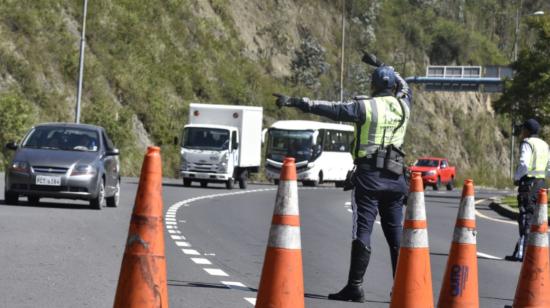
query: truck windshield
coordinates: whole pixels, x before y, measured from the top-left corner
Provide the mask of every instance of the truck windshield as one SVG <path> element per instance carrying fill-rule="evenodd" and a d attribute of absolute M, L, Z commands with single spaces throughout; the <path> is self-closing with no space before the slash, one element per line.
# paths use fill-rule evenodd
<path fill-rule="evenodd" d="M 310 159 L 313 153 L 312 143 L 313 139 L 313 131 L 303 131 L 289 130 L 271 129 L 269 132 L 269 141 L 267 153 L 267 158 L 280 162 L 282 162 L 286 156 L 294 157 L 297 162 Z"/>
<path fill-rule="evenodd" d="M 230 134 L 228 130 L 222 129 L 218 129 L 202 127 L 189 127 L 185 128 L 183 142 L 183 147 L 192 149 L 213 150 L 225 150 L 229 148 L 229 138 Z"/>
<path fill-rule="evenodd" d="M 424 159 L 420 159 L 416 162 L 415 166 L 430 167 L 436 167 L 439 165 L 439 161 L 438 160 Z"/>

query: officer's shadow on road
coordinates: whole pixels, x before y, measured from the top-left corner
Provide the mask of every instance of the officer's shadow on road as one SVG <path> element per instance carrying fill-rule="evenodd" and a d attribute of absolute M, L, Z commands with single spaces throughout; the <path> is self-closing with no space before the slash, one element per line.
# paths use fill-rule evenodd
<path fill-rule="evenodd" d="M 29 207 L 50 208 L 61 209 L 84 210 L 92 210 L 88 204 L 70 203 L 64 203 L 44 202 L 42 201 L 38 203 L 32 203 L 28 201 L 20 201 L 15 204 L 9 204 L 4 200 L 0 200 L 0 205 L 4 206 L 21 207 Z"/>
<path fill-rule="evenodd" d="M 168 286 L 184 287 L 199 288 L 223 289 L 225 290 L 232 289 L 249 292 L 256 293 L 259 291 L 254 288 L 238 286 L 233 286 L 229 287 L 223 284 L 219 283 L 194 282 L 186 281 L 172 280 L 168 280 Z M 304 296 L 306 298 L 328 300 L 327 295 L 322 295 L 310 293 L 305 293 Z M 384 303 L 389 304 L 389 301 L 381 301 L 367 300 L 367 302 L 380 303 Z"/>

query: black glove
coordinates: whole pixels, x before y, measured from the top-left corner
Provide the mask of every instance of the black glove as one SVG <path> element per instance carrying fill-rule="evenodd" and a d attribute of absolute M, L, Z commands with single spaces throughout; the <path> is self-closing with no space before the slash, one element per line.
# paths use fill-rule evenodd
<path fill-rule="evenodd" d="M 384 66 L 385 64 L 379 59 L 374 55 L 364 50 L 362 60 L 363 62 L 372 66 L 377 67 Z"/>
<path fill-rule="evenodd" d="M 276 103 L 279 108 L 288 106 L 293 107 L 298 105 L 302 100 L 301 98 L 295 97 L 290 97 L 282 94 L 274 93 L 273 92 L 273 96 L 277 97 L 276 102 Z"/>

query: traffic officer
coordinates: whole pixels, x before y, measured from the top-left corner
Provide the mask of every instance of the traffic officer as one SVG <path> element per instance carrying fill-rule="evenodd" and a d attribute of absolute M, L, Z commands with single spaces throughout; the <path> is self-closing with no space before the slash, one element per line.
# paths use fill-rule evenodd
<path fill-rule="evenodd" d="M 540 124 L 534 119 L 529 119 L 523 123 L 520 137 L 523 139 L 520 145 L 520 157 L 518 166 L 514 176 L 514 184 L 518 186 L 518 194 L 517 198 L 519 210 L 518 223 L 520 237 L 515 247 L 513 254 L 505 257 L 506 260 L 513 261 L 522 261 L 525 251 L 528 234 L 530 230 L 531 218 L 534 213 L 534 207 L 537 201 L 537 194 L 540 189 L 546 187 L 545 177 L 550 165 L 549 145 L 543 140 L 537 137 L 540 130 Z"/>
<path fill-rule="evenodd" d="M 351 260 L 347 285 L 339 293 L 329 294 L 328 298 L 334 300 L 361 302 L 365 301 L 362 285 L 365 272 L 368 265 L 372 249 L 370 239 L 376 217 L 380 213 L 383 231 L 390 249 L 393 275 L 395 271 L 402 233 L 403 200 L 407 187 L 403 173 L 403 154 L 399 149 L 403 144 L 411 107 L 412 95 L 406 82 L 392 67 L 384 64 L 372 55 L 366 53 L 362 61 L 377 67 L 372 74 L 371 83 L 372 97 L 358 96 L 351 101 L 339 102 L 332 102 L 293 97 L 276 94 L 278 107 L 288 106 L 296 107 L 303 111 L 327 117 L 335 121 L 355 122 L 355 138 L 352 151 L 356 168 L 353 181 L 355 185 L 351 195 L 353 214 L 353 238 L 351 246 Z"/>

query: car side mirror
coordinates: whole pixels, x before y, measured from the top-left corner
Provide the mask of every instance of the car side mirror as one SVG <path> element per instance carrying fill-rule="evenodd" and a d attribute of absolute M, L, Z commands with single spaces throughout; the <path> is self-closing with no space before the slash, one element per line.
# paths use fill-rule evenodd
<path fill-rule="evenodd" d="M 238 142 L 234 142 L 232 145 L 232 150 L 237 150 L 239 146 L 239 143 Z"/>
<path fill-rule="evenodd" d="M 6 150 L 7 149 L 12 150 L 17 150 L 18 148 L 18 146 L 16 142 L 10 142 L 5 145 Z"/>
<path fill-rule="evenodd" d="M 108 156 L 116 156 L 120 154 L 120 153 L 119 149 L 115 148 L 114 149 L 107 151 L 106 154 Z"/>

